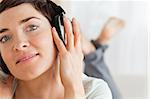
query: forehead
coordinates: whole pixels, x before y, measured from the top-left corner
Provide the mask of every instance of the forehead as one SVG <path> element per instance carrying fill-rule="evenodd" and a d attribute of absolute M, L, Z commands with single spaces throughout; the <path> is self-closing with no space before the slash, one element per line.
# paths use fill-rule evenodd
<path fill-rule="evenodd" d="M 0 25 L 3 23 L 4 24 L 8 22 L 12 22 L 21 20 L 31 16 L 44 17 L 41 13 L 36 10 L 31 4 L 25 3 L 20 5 L 19 5 L 8 9 L 4 11 L 1 13 L 0 14 Z"/>

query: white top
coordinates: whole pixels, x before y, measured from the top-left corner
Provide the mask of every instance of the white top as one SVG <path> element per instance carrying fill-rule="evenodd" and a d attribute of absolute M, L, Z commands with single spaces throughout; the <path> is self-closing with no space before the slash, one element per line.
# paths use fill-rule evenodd
<path fill-rule="evenodd" d="M 89 77 L 84 74 L 82 75 L 83 79 L 83 83 L 86 97 L 86 99 L 112 99 L 112 95 L 110 90 L 106 82 L 101 79 L 93 78 L 94 77 Z M 14 79 L 13 84 L 13 92 L 14 94 L 17 86 L 17 81 L 18 80 Z M 1 72 L 0 75 L 1 77 L 0 78 L 2 77 Z M 0 80 L 2 80 L 1 78 Z"/>
<path fill-rule="evenodd" d="M 86 99 L 112 99 L 112 95 L 110 89 L 107 84 L 106 82 L 101 79 L 93 78 L 94 77 L 89 77 L 84 74 L 83 77 L 83 83 L 85 91 L 86 97 Z"/>

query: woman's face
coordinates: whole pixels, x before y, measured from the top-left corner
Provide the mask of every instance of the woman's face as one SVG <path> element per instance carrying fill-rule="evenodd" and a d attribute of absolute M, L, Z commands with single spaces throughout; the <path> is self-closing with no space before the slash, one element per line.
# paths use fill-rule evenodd
<path fill-rule="evenodd" d="M 3 59 L 12 74 L 13 75 L 17 78 L 23 80 L 30 80 L 35 78 L 39 76 L 47 70 L 52 66 L 56 58 L 56 50 L 54 45 L 51 31 L 51 27 L 49 22 L 45 17 L 29 4 L 22 4 L 20 5 L 6 10 L 0 14 L 0 52 Z"/>

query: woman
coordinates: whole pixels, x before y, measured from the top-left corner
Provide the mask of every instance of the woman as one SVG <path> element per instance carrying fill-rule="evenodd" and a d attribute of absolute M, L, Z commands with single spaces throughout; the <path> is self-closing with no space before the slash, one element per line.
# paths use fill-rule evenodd
<path fill-rule="evenodd" d="M 7 99 L 7 94 L 9 99 L 13 98 L 14 99 L 50 99 L 48 98 L 55 99 L 85 99 L 83 98 L 92 99 L 110 99 L 112 98 L 110 90 L 105 82 L 99 79 L 92 78 L 82 75 L 82 66 L 83 56 L 81 48 L 80 37 L 80 32 L 78 24 L 75 18 L 72 19 L 72 24 L 65 16 L 64 20 L 65 34 L 66 36 L 65 45 L 59 37 L 54 26 L 52 29 L 52 24 L 53 18 L 56 14 L 58 6 L 49 0 L 3 0 L 0 5 L 0 51 L 2 58 L 7 66 L 10 72 L 11 77 L 4 83 L 1 82 L 0 87 L 0 92 L 2 99 Z M 12 78 L 16 78 L 13 81 L 14 84 L 10 83 Z M 10 86 L 14 86 L 11 90 Z M 49 10 L 46 10 L 48 6 Z"/>

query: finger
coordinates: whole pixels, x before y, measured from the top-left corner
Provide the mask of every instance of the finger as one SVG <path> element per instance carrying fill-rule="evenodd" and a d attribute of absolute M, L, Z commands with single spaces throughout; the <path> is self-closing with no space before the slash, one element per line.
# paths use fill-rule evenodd
<path fill-rule="evenodd" d="M 66 46 L 67 44 L 67 34 L 65 32 L 64 36 L 64 40 Z"/>
<path fill-rule="evenodd" d="M 73 24 L 74 40 L 74 46 L 77 47 L 81 47 L 81 42 L 80 29 L 79 25 L 76 19 L 74 17 L 72 22 Z"/>
<path fill-rule="evenodd" d="M 72 25 L 70 21 L 65 17 L 64 18 L 64 29 L 67 36 L 67 46 L 66 46 L 68 50 L 72 50 L 70 49 L 74 48 L 74 37 L 72 29 Z"/>
<path fill-rule="evenodd" d="M 61 39 L 60 39 L 56 30 L 54 26 L 52 29 L 52 33 L 54 41 L 58 50 L 60 53 L 61 54 L 65 53 L 67 51 L 65 46 Z"/>

